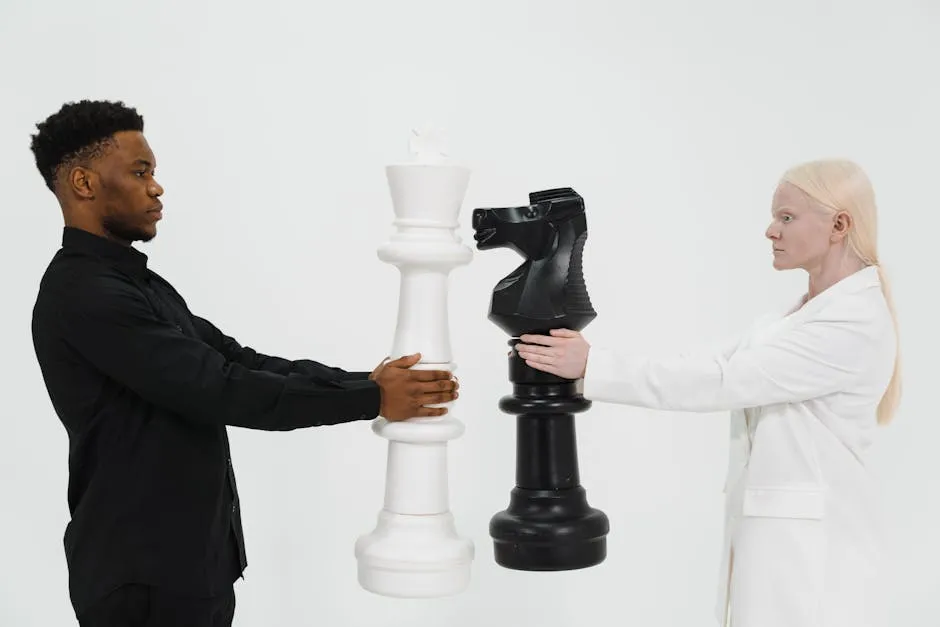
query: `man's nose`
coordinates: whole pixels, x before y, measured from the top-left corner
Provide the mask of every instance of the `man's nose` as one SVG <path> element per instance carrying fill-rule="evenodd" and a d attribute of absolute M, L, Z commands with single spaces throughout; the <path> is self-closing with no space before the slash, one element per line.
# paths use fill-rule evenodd
<path fill-rule="evenodd" d="M 777 229 L 773 225 L 769 225 L 765 232 L 765 236 L 769 239 L 775 239 L 779 237 L 779 233 Z"/>
<path fill-rule="evenodd" d="M 157 197 L 164 195 L 164 189 L 159 183 L 154 180 L 151 185 L 150 192 L 152 196 Z"/>

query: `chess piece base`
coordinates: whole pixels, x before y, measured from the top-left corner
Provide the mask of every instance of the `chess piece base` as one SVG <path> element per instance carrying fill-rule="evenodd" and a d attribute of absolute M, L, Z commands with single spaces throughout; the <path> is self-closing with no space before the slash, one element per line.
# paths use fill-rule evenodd
<path fill-rule="evenodd" d="M 492 517 L 490 524 L 490 534 L 493 539 L 494 556 L 497 563 L 506 568 L 529 571 L 552 571 L 581 569 L 597 565 L 606 560 L 607 548 L 606 537 L 609 531 L 609 519 L 603 512 L 588 505 L 585 491 L 581 486 L 564 490 L 531 490 L 519 488 L 512 489 L 510 507 Z"/>
<path fill-rule="evenodd" d="M 369 591 L 383 596 L 405 598 L 423 598 L 444 597 L 460 593 L 469 585 L 474 551 L 472 541 L 457 536 L 453 516 L 448 512 L 432 515 L 406 515 L 382 510 L 378 517 L 378 525 L 372 533 L 360 537 L 356 543 L 355 552 L 358 563 L 358 579 L 360 586 Z"/>

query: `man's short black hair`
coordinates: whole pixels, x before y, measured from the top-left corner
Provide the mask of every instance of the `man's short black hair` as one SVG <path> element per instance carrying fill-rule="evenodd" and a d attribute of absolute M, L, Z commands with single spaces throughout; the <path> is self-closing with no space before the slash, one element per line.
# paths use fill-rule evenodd
<path fill-rule="evenodd" d="M 38 132 L 32 136 L 31 149 L 35 157 L 36 165 L 48 188 L 53 192 L 57 171 L 63 164 L 80 163 L 97 156 L 112 140 L 114 134 L 123 131 L 143 131 L 144 124 L 142 116 L 134 109 L 121 102 L 83 100 L 64 104 L 59 111 L 51 115 L 44 121 L 36 125 Z"/>

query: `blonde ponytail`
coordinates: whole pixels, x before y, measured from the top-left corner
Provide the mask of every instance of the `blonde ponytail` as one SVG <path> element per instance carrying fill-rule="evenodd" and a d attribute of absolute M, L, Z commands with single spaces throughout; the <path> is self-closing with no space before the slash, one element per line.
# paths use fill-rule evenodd
<path fill-rule="evenodd" d="M 824 159 L 802 163 L 789 169 L 781 179 L 798 187 L 818 204 L 820 209 L 830 214 L 846 210 L 852 217 L 853 227 L 849 233 L 847 251 L 851 251 L 864 265 L 876 265 L 885 300 L 892 317 L 896 338 L 898 334 L 897 316 L 890 286 L 879 260 L 877 241 L 877 205 L 872 185 L 862 168 L 853 162 L 845 159 Z M 901 397 L 901 375 L 899 340 L 892 377 L 877 408 L 877 421 L 879 425 L 888 425 L 893 419 Z"/>
<path fill-rule="evenodd" d="M 877 408 L 877 420 L 879 425 L 887 425 L 893 420 L 901 398 L 901 370 L 900 343 L 898 340 L 898 347 L 896 353 L 893 373 L 889 384 Z M 898 322 L 891 289 L 883 267 L 879 264 L 877 268 L 882 290 L 893 321 L 896 337 L 898 337 Z"/>

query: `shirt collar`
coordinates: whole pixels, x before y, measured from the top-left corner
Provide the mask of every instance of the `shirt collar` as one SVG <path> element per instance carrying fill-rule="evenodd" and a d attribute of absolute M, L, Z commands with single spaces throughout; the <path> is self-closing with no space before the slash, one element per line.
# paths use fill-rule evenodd
<path fill-rule="evenodd" d="M 126 246 L 90 232 L 74 227 L 65 226 L 63 230 L 62 244 L 63 248 L 77 251 L 95 256 L 140 278 L 145 278 L 147 274 L 147 256 L 131 246 Z"/>
<path fill-rule="evenodd" d="M 840 280 L 803 304 L 806 297 L 805 293 L 790 311 L 794 314 L 802 314 L 817 311 L 825 304 L 844 295 L 855 293 L 871 287 L 880 287 L 881 283 L 877 265 L 869 265 Z"/>

